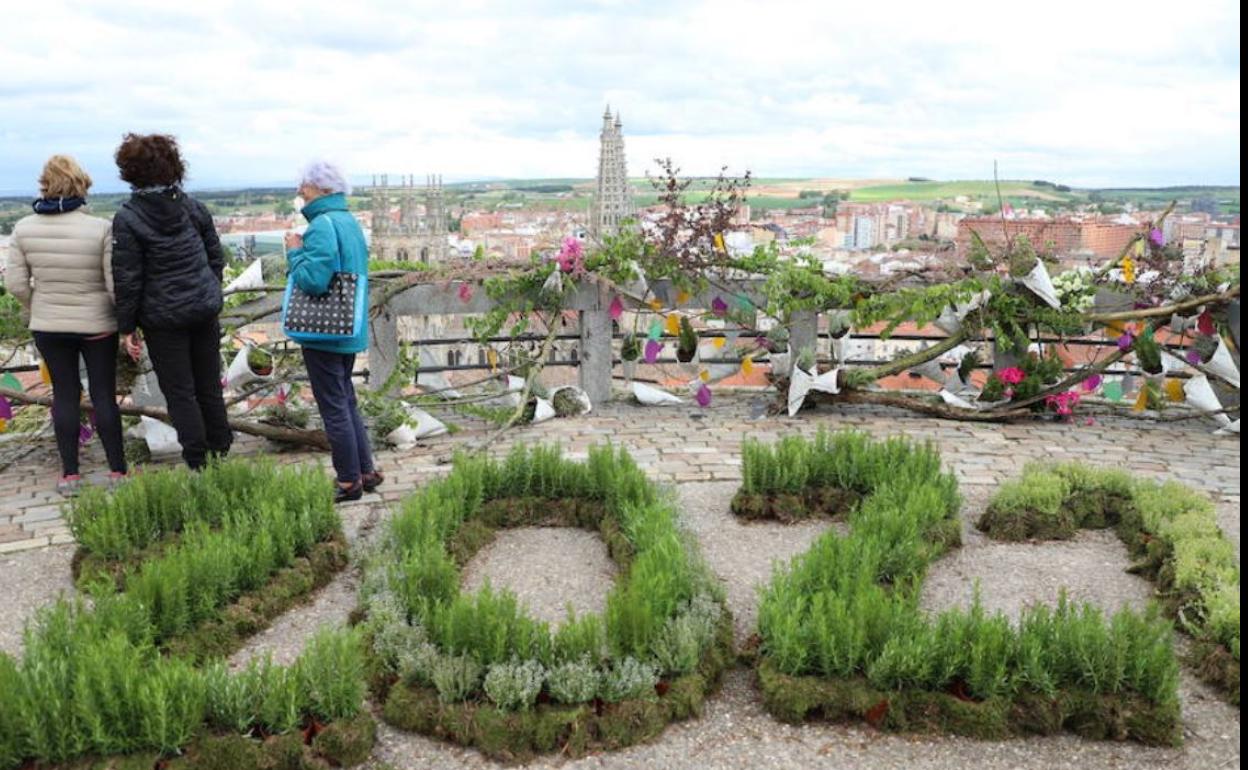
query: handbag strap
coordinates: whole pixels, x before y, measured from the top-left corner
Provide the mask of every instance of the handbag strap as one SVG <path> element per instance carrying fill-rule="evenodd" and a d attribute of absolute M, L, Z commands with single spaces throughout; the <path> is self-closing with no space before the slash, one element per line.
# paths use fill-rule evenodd
<path fill-rule="evenodd" d="M 338 268 L 335 272 L 337 273 L 344 272 L 343 265 L 343 257 L 340 238 L 336 226 L 332 220 L 331 212 L 326 211 L 321 216 L 325 218 L 328 222 L 334 237 L 335 245 L 338 257 Z"/>

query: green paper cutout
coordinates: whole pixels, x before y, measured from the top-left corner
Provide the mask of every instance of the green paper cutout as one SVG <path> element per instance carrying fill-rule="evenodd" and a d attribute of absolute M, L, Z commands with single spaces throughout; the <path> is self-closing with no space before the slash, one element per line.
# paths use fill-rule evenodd
<path fill-rule="evenodd" d="M 20 392 L 24 392 L 24 389 L 18 379 L 10 372 L 6 372 L 2 378 L 0 378 L 0 385 L 8 389 Z"/>
<path fill-rule="evenodd" d="M 658 319 L 653 319 L 649 328 L 647 336 L 649 340 L 658 341 L 662 335 L 662 325 Z"/>
<path fill-rule="evenodd" d="M 1108 382 L 1103 385 L 1102 392 L 1105 397 L 1114 402 L 1118 402 L 1122 400 L 1123 396 L 1123 388 L 1121 383 L 1117 382 Z"/>

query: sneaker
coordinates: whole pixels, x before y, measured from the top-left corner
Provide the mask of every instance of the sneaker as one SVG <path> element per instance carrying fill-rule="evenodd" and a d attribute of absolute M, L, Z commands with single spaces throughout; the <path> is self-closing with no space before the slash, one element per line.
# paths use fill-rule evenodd
<path fill-rule="evenodd" d="M 336 484 L 334 499 L 335 504 L 360 500 L 364 492 L 364 486 L 361 480 L 349 487 L 343 487 Z"/>
<path fill-rule="evenodd" d="M 82 487 L 83 481 L 80 475 L 76 474 L 62 476 L 58 481 L 56 485 L 56 491 L 63 496 L 68 497 L 72 497 L 78 494 Z"/>
<path fill-rule="evenodd" d="M 363 474 L 361 478 L 363 489 L 365 493 L 372 493 L 384 482 L 385 478 L 383 474 L 378 471 Z"/>

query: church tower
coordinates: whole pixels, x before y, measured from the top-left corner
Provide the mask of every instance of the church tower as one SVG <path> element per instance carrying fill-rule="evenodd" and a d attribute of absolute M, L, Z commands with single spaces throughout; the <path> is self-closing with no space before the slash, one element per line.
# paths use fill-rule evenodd
<path fill-rule="evenodd" d="M 618 113 L 613 117 L 608 106 L 603 116 L 603 123 L 600 138 L 600 154 L 595 193 L 591 207 L 589 227 L 591 236 L 600 241 L 606 236 L 618 232 L 622 221 L 634 215 L 632 190 L 628 180 L 622 133 L 622 124 Z"/>

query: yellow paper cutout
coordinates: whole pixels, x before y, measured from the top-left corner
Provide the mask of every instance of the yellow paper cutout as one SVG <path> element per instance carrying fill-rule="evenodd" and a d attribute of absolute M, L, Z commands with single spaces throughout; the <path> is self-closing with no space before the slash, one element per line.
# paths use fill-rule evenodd
<path fill-rule="evenodd" d="M 1125 326 L 1123 322 L 1119 321 L 1113 321 L 1106 324 L 1106 329 L 1112 337 L 1116 338 L 1121 336 L 1125 331 Z"/>
<path fill-rule="evenodd" d="M 702 382 L 709 382 L 710 378 L 709 370 L 704 369 L 699 372 L 699 377 Z"/>
<path fill-rule="evenodd" d="M 659 310 L 662 308 L 662 304 L 660 300 L 656 298 L 651 298 L 647 303 L 649 307 L 653 310 Z"/>
<path fill-rule="evenodd" d="M 711 343 L 713 348 L 718 349 L 725 347 L 726 342 L 725 338 L 721 337 L 713 338 Z"/>
<path fill-rule="evenodd" d="M 725 242 L 722 233 L 715 233 L 714 237 L 714 241 L 716 249 L 721 252 L 726 251 Z"/>
<path fill-rule="evenodd" d="M 665 328 L 668 333 L 674 335 L 679 334 L 680 330 L 680 320 L 678 316 L 672 313 L 665 318 Z"/>
<path fill-rule="evenodd" d="M 7 429 L 7 420 L 3 419 L 0 419 L 0 434 L 6 433 Z"/>
<path fill-rule="evenodd" d="M 492 371 L 496 371 L 498 362 L 498 354 L 492 347 L 487 350 L 487 361 L 491 370 Z"/>
<path fill-rule="evenodd" d="M 1136 240 L 1133 249 L 1135 256 L 1143 256 L 1145 248 L 1145 243 L 1142 237 Z"/>
<path fill-rule="evenodd" d="M 39 368 L 39 372 L 42 383 L 46 385 L 51 385 L 51 380 L 50 373 L 44 361 L 40 361 Z"/>
<path fill-rule="evenodd" d="M 1135 403 L 1132 408 L 1134 412 L 1142 412 L 1146 410 L 1148 401 L 1147 385 L 1141 388 Z"/>
<path fill-rule="evenodd" d="M 1170 401 L 1177 403 L 1181 403 L 1185 401 L 1185 395 L 1181 381 L 1173 378 L 1168 378 L 1165 383 L 1165 392 Z"/>
<path fill-rule="evenodd" d="M 1136 269 L 1135 262 L 1129 256 L 1123 258 L 1122 262 L 1123 278 L 1124 282 L 1129 285 L 1133 284 L 1135 282 L 1136 274 Z"/>
<path fill-rule="evenodd" d="M 681 290 L 677 292 L 676 301 L 678 305 L 682 305 L 688 302 L 691 296 L 687 291 Z"/>
<path fill-rule="evenodd" d="M 742 359 L 741 368 L 744 375 L 748 376 L 752 374 L 754 367 L 754 363 L 751 356 L 746 356 Z"/>

